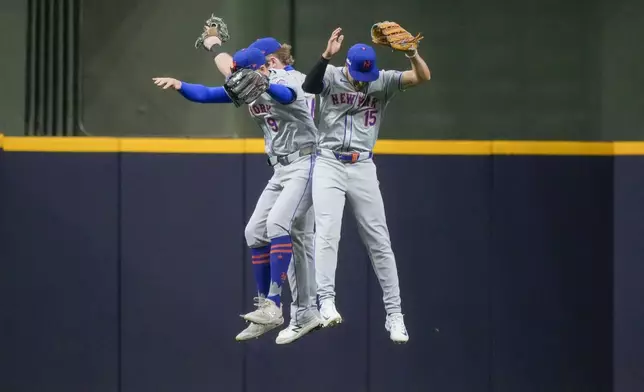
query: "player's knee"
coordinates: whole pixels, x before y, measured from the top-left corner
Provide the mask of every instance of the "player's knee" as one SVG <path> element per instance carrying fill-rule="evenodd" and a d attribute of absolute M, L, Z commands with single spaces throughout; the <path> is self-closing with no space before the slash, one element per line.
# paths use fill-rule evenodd
<path fill-rule="evenodd" d="M 263 232 L 260 227 L 252 222 L 249 222 L 246 226 L 244 231 L 246 242 L 249 247 L 255 247 L 263 245 L 267 243 L 267 239 L 262 237 L 264 237 Z"/>
<path fill-rule="evenodd" d="M 277 219 L 272 219 L 270 216 L 267 222 L 267 232 L 269 238 L 273 238 L 280 237 L 286 235 L 291 235 L 289 225 Z"/>

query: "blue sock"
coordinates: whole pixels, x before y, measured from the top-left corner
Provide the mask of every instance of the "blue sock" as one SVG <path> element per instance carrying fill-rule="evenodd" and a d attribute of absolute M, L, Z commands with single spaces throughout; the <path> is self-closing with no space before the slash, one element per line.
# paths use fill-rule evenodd
<path fill-rule="evenodd" d="M 270 257 L 270 275 L 271 281 L 268 298 L 275 302 L 278 307 L 280 306 L 281 300 L 282 285 L 287 278 L 287 272 L 292 256 L 292 244 L 290 235 L 285 235 L 271 240 Z"/>
<path fill-rule="evenodd" d="M 253 270 L 258 292 L 260 296 L 266 297 L 268 296 L 271 278 L 270 273 L 271 269 L 270 258 L 270 245 L 258 248 L 251 248 Z"/>

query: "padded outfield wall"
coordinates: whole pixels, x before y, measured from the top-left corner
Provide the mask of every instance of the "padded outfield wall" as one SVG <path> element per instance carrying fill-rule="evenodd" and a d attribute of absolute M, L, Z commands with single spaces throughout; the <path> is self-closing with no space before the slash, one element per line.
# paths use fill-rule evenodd
<path fill-rule="evenodd" d="M 463 142 L 379 141 L 376 158 L 392 239 L 399 265 L 404 309 L 411 339 L 407 346 L 393 346 L 386 335 L 380 290 L 348 210 L 343 228 L 338 276 L 338 305 L 347 321 L 336 329 L 318 332 L 286 348 L 274 345 L 271 337 L 240 345 L 232 339 L 243 325 L 237 315 L 250 305 L 254 290 L 242 229 L 269 174 L 258 140 L 210 140 L 77 138 L 5 138 L 0 158 L 0 246 L 3 319 L 0 358 L 2 391 L 265 391 L 497 391 L 502 392 L 639 391 L 643 385 L 644 342 L 640 332 L 644 323 L 640 232 L 644 229 L 641 145 L 634 143 Z"/>

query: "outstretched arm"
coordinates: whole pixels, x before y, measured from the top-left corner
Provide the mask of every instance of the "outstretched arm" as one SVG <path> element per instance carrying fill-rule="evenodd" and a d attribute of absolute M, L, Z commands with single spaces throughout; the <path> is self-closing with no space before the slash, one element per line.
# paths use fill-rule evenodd
<path fill-rule="evenodd" d="M 155 84 L 164 89 L 172 88 L 179 92 L 185 98 L 193 102 L 202 103 L 231 103 L 232 101 L 225 91 L 223 87 L 207 87 L 202 85 L 186 83 L 173 78 L 153 78 Z"/>
<path fill-rule="evenodd" d="M 177 91 L 185 98 L 193 102 L 202 103 L 232 103 L 232 101 L 225 91 L 223 87 L 208 87 L 201 85 L 181 82 L 181 86 Z"/>
<path fill-rule="evenodd" d="M 430 71 L 426 63 L 418 53 L 415 49 L 412 53 L 407 53 L 406 55 L 410 60 L 411 65 L 411 69 L 403 72 L 401 82 L 403 89 L 416 86 L 426 81 L 429 81 L 431 77 Z"/>

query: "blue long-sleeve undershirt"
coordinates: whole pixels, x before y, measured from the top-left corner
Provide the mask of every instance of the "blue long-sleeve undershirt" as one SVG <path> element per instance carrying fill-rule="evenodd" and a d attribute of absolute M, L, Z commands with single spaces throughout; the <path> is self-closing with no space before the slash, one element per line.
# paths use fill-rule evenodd
<path fill-rule="evenodd" d="M 225 91 L 223 87 L 208 87 L 201 85 L 182 82 L 181 88 L 178 91 L 183 97 L 193 102 L 202 103 L 231 103 L 232 101 Z M 277 84 L 270 84 L 267 92 L 270 96 L 281 104 L 287 105 L 296 100 L 296 94 L 291 88 Z"/>
<path fill-rule="evenodd" d="M 296 95 L 294 91 L 290 88 L 283 85 L 275 84 L 270 84 L 267 92 L 270 96 L 281 104 L 287 105 L 295 101 Z"/>
<path fill-rule="evenodd" d="M 202 103 L 232 103 L 232 101 L 225 91 L 223 87 L 208 87 L 201 85 L 182 82 L 181 88 L 178 91 L 183 97 L 193 102 Z"/>

